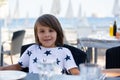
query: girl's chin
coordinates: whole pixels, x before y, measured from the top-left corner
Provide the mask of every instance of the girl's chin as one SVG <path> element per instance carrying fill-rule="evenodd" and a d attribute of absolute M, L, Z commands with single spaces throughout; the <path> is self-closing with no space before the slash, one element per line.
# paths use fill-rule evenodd
<path fill-rule="evenodd" d="M 44 47 L 49 48 L 54 47 L 56 46 L 50 45 L 41 45 Z"/>

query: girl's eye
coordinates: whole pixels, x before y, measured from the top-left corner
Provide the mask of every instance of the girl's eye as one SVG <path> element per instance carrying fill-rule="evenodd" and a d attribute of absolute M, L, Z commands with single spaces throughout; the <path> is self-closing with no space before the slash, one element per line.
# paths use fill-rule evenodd
<path fill-rule="evenodd" d="M 44 30 L 40 30 L 39 33 L 44 33 L 45 31 Z"/>
<path fill-rule="evenodd" d="M 49 32 L 54 32 L 56 30 L 50 29 Z"/>

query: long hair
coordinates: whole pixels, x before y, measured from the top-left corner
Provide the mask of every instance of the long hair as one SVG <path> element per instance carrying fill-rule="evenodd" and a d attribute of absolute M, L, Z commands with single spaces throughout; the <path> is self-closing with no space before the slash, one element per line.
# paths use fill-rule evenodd
<path fill-rule="evenodd" d="M 64 36 L 62 28 L 60 23 L 56 17 L 50 14 L 45 14 L 41 16 L 36 20 L 34 27 L 35 43 L 36 41 L 36 43 L 41 45 L 41 43 L 39 41 L 37 33 L 37 28 L 38 26 L 37 25 L 47 26 L 53 29 L 57 32 L 57 38 L 55 44 L 56 46 L 61 45 L 63 45 Z"/>

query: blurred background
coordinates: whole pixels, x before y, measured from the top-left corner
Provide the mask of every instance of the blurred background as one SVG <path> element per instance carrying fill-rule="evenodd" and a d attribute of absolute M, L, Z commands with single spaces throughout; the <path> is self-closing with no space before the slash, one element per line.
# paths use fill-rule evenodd
<path fill-rule="evenodd" d="M 59 20 L 64 30 L 65 36 L 68 43 L 72 45 L 73 44 L 77 44 L 77 39 L 83 37 L 83 36 L 87 36 L 90 34 L 94 34 L 98 32 L 99 31 L 104 31 L 109 32 L 109 28 L 112 23 L 116 20 L 118 28 L 120 28 L 120 1 L 118 0 L 0 0 L 0 24 L 1 34 L 0 32 L 1 38 L 1 42 L 7 41 L 11 39 L 13 32 L 18 30 L 25 29 L 26 31 L 25 37 L 23 43 L 23 44 L 32 43 L 34 42 L 34 34 L 33 30 L 34 24 L 36 20 L 40 15 L 49 13 L 55 15 Z M 97 52 L 105 54 L 105 51 L 106 50 L 102 49 Z M 8 46 L 5 48 L 7 49 L 10 47 Z M 72 40 L 71 38 L 72 35 Z"/>
<path fill-rule="evenodd" d="M 8 29 L 7 33 L 8 32 L 14 31 L 14 29 L 22 29 L 22 28 L 26 29 L 31 29 L 34 27 L 34 23 L 37 17 L 38 17 L 43 14 L 49 13 L 55 15 L 59 20 L 66 33 L 66 34 L 71 32 L 72 33 L 76 34 L 75 37 L 75 38 L 88 35 L 90 33 L 94 31 L 103 30 L 107 30 L 107 32 L 111 23 L 112 25 L 115 19 L 117 22 L 118 27 L 120 27 L 120 1 L 118 0 L 34 0 L 0 0 L 0 27 L 4 30 Z M 70 42 L 69 38 L 69 35 L 68 34 L 67 38 Z M 4 35 L 6 34 L 2 34 L 2 36 Z M 2 41 L 4 41 L 3 38 Z M 76 30 L 77 28 L 77 32 Z"/>

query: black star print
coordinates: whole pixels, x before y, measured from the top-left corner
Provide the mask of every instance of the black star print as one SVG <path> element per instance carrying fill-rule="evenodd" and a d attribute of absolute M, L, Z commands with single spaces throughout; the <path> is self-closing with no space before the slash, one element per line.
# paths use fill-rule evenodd
<path fill-rule="evenodd" d="M 29 72 L 32 74 L 33 74 L 33 72 Z"/>
<path fill-rule="evenodd" d="M 28 56 L 31 56 L 32 52 L 30 51 L 27 52 Z"/>
<path fill-rule="evenodd" d="M 64 49 L 62 47 L 58 47 L 58 51 L 60 49 Z"/>
<path fill-rule="evenodd" d="M 19 62 L 17 63 L 21 66 L 23 66 L 23 63 L 22 65 L 23 62 Z"/>
<path fill-rule="evenodd" d="M 41 50 L 41 46 L 39 46 L 40 51 Z"/>
<path fill-rule="evenodd" d="M 71 60 L 70 57 L 71 56 L 66 55 L 66 59 L 65 57 L 66 61 L 68 60 Z"/>
<path fill-rule="evenodd" d="M 57 63 L 59 66 L 59 62 L 60 62 L 58 58 L 57 59 Z"/>
<path fill-rule="evenodd" d="M 64 70 L 63 68 L 61 72 L 63 75 L 65 71 Z"/>
<path fill-rule="evenodd" d="M 46 56 L 51 55 L 50 51 L 47 51 L 43 54 L 46 54 Z"/>
<path fill-rule="evenodd" d="M 66 74 L 66 70 L 67 71 L 64 67 L 61 72 L 62 74 Z"/>
<path fill-rule="evenodd" d="M 33 63 L 37 63 L 37 59 L 38 61 L 37 57 L 33 59 Z"/>

